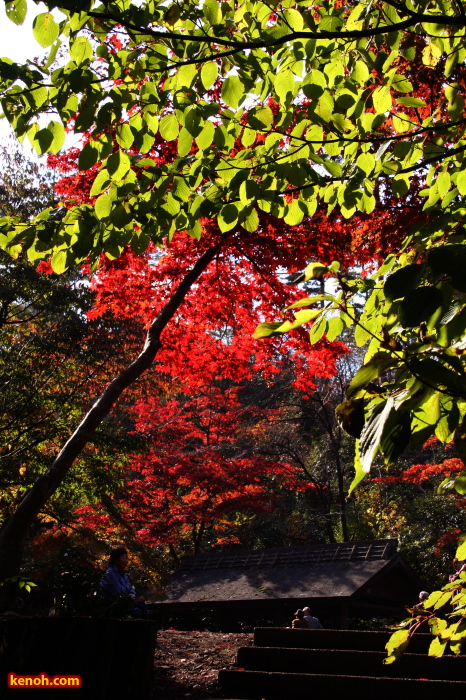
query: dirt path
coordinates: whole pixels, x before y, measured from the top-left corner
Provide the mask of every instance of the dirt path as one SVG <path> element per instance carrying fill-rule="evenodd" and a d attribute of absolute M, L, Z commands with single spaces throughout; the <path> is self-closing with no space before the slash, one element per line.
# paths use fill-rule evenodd
<path fill-rule="evenodd" d="M 184 700 L 185 698 L 200 699 L 225 697 L 217 683 L 218 670 L 234 668 L 237 648 L 252 645 L 254 635 L 242 633 L 216 633 L 205 631 L 188 632 L 173 630 L 158 631 L 157 644 L 154 661 L 155 679 L 152 700 Z"/>

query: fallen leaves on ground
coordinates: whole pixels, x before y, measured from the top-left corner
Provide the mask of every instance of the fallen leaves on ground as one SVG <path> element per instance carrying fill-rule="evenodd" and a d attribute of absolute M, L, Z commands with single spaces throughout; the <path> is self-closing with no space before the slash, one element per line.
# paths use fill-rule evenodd
<path fill-rule="evenodd" d="M 245 633 L 218 633 L 206 631 L 181 631 L 169 629 L 158 632 L 154 663 L 154 679 L 153 698 L 159 700 L 176 700 L 225 697 L 222 692 L 217 680 L 219 670 L 235 668 L 236 654 L 239 647 L 253 645 L 253 635 Z"/>

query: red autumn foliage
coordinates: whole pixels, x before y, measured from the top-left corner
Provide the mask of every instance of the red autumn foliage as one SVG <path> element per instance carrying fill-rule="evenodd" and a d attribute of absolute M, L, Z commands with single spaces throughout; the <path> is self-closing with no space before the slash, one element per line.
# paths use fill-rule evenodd
<path fill-rule="evenodd" d="M 444 478 L 461 473 L 464 469 L 464 465 L 461 459 L 457 458 L 448 458 L 438 464 L 419 464 L 413 465 L 398 476 L 381 477 L 371 480 L 375 482 L 388 484 L 393 483 L 401 483 L 406 482 L 418 485 L 431 479 L 439 477 Z"/>
<path fill-rule="evenodd" d="M 458 543 L 459 538 L 462 533 L 462 530 L 457 528 L 457 529 L 447 532 L 438 539 L 435 547 L 434 552 L 436 556 L 441 556 L 443 549 L 451 547 L 456 547 Z"/>
<path fill-rule="evenodd" d="M 140 542 L 153 546 L 159 544 L 169 545 L 173 551 L 198 551 L 206 538 L 211 545 L 231 544 L 238 540 L 231 531 L 238 514 L 266 514 L 273 506 L 278 488 L 293 488 L 298 481 L 302 489 L 312 489 L 315 485 L 304 481 L 298 469 L 289 464 L 264 458 L 252 452 L 248 445 L 248 433 L 259 428 L 264 419 L 280 412 L 243 405 L 238 398 L 240 391 L 237 387 L 222 390 L 212 387 L 194 398 L 172 399 L 164 403 L 153 397 L 139 400 L 134 407 L 136 432 L 144 437 L 148 449 L 142 454 L 134 455 L 130 461 L 125 494 L 118 500 L 121 514 Z M 109 530 L 110 518 L 99 509 L 86 507 L 78 511 L 81 521 L 95 530 Z"/>

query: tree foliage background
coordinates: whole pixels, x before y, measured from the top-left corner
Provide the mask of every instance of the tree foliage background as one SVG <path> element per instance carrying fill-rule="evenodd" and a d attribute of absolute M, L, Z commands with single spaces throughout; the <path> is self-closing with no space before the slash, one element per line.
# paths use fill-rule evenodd
<path fill-rule="evenodd" d="M 308 342 L 305 361 L 296 361 L 292 383 L 305 397 L 318 396 L 318 384 L 306 385 L 309 360 L 336 349 L 339 336 L 362 360 L 336 410 L 338 424 L 332 419 L 323 429 L 335 447 L 336 488 L 342 533 L 349 469 L 339 461 L 341 429 L 356 439 L 351 503 L 370 502 L 366 512 L 391 511 L 386 527 L 407 531 L 402 485 L 410 482 L 430 513 L 438 502 L 454 504 L 443 508 L 445 535 L 460 529 L 465 479 L 463 468 L 466 411 L 464 269 L 464 229 L 466 178 L 464 169 L 465 9 L 462 2 L 431 0 L 384 1 L 272 2 L 136 3 L 121 2 L 48 4 L 58 12 L 39 12 L 34 20 L 34 37 L 50 54 L 42 63 L 15 64 L 7 59 L 0 60 L 1 98 L 4 113 L 19 139 L 27 138 L 39 154 L 50 153 L 50 164 L 73 173 L 61 181 L 60 202 L 25 220 L 23 212 L 6 211 L 0 222 L 1 245 L 11 256 L 25 255 L 30 262 L 49 261 L 55 274 L 85 263 L 100 274 L 101 291 L 115 315 L 122 320 L 139 307 L 111 286 L 131 268 L 143 280 L 150 279 L 164 291 L 137 310 L 147 328 L 160 328 L 160 315 L 174 323 L 157 335 L 151 358 L 176 346 L 183 312 L 173 311 L 176 281 L 184 291 L 189 283 L 183 264 L 193 271 L 188 289 L 202 301 L 208 319 L 208 265 L 243 255 L 258 275 L 269 274 L 270 302 L 255 333 L 258 355 L 270 352 L 271 364 L 289 360 L 292 344 Z M 62 480 L 83 447 L 66 448 L 47 476 L 50 494 Z M 430 464 L 411 465 L 421 446 L 433 438 L 456 447 Z M 272 279 L 282 265 L 295 284 L 322 280 L 321 288 L 302 299 L 301 286 L 287 292 Z M 83 148 L 62 158 L 58 153 L 65 143 L 66 129 L 83 134 Z M 6 3 L 8 18 L 21 25 L 28 9 L 24 0 Z M 354 492 L 354 487 L 375 467 L 379 485 Z M 38 512 L 48 498 L 31 495 L 21 512 Z M 250 332 L 250 319 L 237 313 L 234 328 L 237 337 Z M 194 315 L 197 330 L 219 332 Z M 288 441 L 298 467 L 299 441 Z M 0 549 L 7 547 L 8 529 L 0 537 Z M 438 495 L 430 485 L 443 476 Z M 257 270 L 265 250 L 266 264 Z M 73 445 L 83 444 L 77 432 Z"/>

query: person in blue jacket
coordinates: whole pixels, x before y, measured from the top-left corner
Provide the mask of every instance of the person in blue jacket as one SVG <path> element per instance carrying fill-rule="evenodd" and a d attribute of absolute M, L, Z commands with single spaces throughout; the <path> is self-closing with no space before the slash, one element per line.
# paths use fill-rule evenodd
<path fill-rule="evenodd" d="M 130 579 L 125 570 L 128 565 L 129 561 L 127 550 L 122 547 L 111 550 L 108 567 L 100 583 L 100 593 L 106 598 L 111 600 L 125 594 L 134 600 L 134 606 L 131 610 L 131 616 L 134 618 L 140 618 L 147 619 L 148 615 L 147 607 L 142 596 L 136 598 L 136 591 Z"/>

